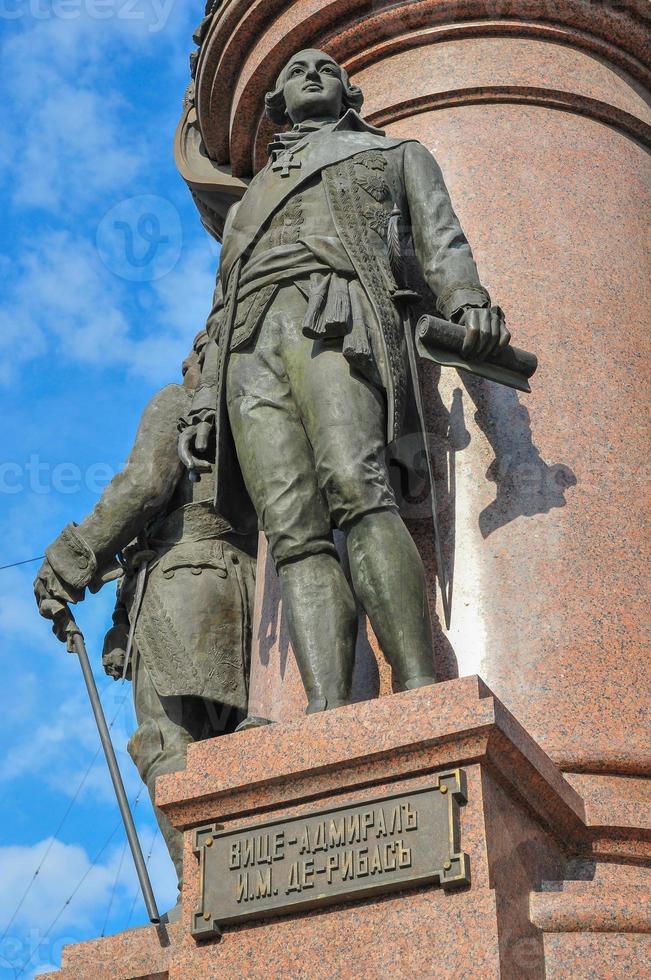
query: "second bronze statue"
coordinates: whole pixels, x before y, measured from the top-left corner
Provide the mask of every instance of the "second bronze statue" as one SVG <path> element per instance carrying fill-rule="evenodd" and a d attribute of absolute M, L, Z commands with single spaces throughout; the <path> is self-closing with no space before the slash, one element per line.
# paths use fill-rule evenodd
<path fill-rule="evenodd" d="M 202 331 L 183 367 L 183 384 L 169 384 L 156 393 L 145 408 L 131 452 L 124 468 L 109 484 L 92 512 L 78 525 L 69 525 L 52 544 L 34 585 L 40 613 L 53 621 L 58 638 L 69 619 L 60 613 L 112 579 L 118 578 L 118 601 L 104 647 L 104 667 L 109 676 L 131 678 L 137 726 L 127 749 L 148 789 L 161 831 L 177 872 L 180 894 L 183 866 L 183 835 L 155 805 L 155 781 L 158 776 L 184 769 L 187 746 L 198 740 L 231 732 L 247 713 L 251 628 L 255 582 L 256 535 L 238 535 L 214 512 L 212 471 L 207 471 L 200 482 L 191 484 L 177 457 L 176 446 L 178 417 L 189 405 L 199 374 L 207 337 Z M 166 919 L 178 918 L 179 906 Z"/>
<path fill-rule="evenodd" d="M 210 428 L 216 433 L 216 510 L 232 522 L 242 519 L 241 488 L 244 483 L 278 568 L 288 628 L 308 699 L 308 713 L 349 703 L 357 632 L 356 598 L 363 606 L 399 685 L 407 690 L 436 682 L 427 583 L 420 554 L 400 515 L 389 477 L 390 448 L 412 429 L 415 412 L 401 317 L 394 298 L 399 291 L 389 263 L 387 228 L 392 211 L 397 208 L 404 233 L 410 235 L 419 268 L 438 313 L 466 329 L 465 353 L 478 360 L 510 342 L 502 314 L 481 284 L 472 253 L 454 211 L 438 164 L 417 140 L 389 138 L 360 118 L 363 95 L 333 58 L 318 50 L 305 50 L 290 59 L 267 98 L 267 111 L 273 121 L 291 126 L 270 145 L 270 160 L 228 215 L 202 382 L 181 428 L 180 455 L 190 469 L 203 469 Z M 333 527 L 345 533 L 354 595 L 340 565 L 332 538 Z"/>

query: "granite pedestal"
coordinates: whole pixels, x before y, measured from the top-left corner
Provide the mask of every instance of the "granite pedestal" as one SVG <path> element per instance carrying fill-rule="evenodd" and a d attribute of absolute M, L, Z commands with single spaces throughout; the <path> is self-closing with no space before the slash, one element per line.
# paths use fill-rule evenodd
<path fill-rule="evenodd" d="M 583 799 L 513 717 L 477 677 L 470 677 L 191 746 L 186 772 L 160 778 L 157 798 L 172 822 L 186 832 L 185 875 L 182 922 L 174 927 L 150 927 L 69 948 L 64 953 L 60 980 L 160 978 L 305 978 L 432 977 L 513 978 L 642 976 L 648 965 L 651 881 L 642 864 L 651 854 L 650 830 L 632 835 L 625 815 Z M 216 822 L 227 830 L 251 827 L 277 820 L 435 785 L 440 773 L 460 770 L 466 775 L 467 803 L 460 807 L 460 846 L 468 858 L 471 884 L 448 891 L 434 885 L 344 902 L 320 909 L 224 927 L 222 938 L 202 941 L 192 937 L 194 914 L 201 909 L 199 864 L 195 853 L 193 828 Z"/>

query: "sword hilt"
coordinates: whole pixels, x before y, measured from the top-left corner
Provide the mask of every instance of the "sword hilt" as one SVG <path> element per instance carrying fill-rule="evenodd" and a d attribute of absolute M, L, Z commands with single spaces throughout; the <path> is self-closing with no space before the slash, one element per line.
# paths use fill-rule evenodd
<path fill-rule="evenodd" d="M 412 304 L 420 300 L 421 298 L 420 294 L 410 289 L 402 288 L 394 291 L 392 295 L 393 300 L 397 303 L 407 305 Z"/>

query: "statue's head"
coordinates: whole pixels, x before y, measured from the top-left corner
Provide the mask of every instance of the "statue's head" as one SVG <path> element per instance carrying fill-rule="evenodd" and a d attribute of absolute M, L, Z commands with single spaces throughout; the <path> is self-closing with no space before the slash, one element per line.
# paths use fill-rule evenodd
<path fill-rule="evenodd" d="M 363 103 L 363 93 L 358 87 L 351 85 L 347 72 L 330 56 L 320 50 L 309 49 L 298 52 L 290 59 L 278 78 L 275 89 L 267 94 L 265 100 L 267 114 L 275 124 L 299 123 L 308 120 L 338 119 L 350 108 L 359 110 Z"/>
<path fill-rule="evenodd" d="M 193 348 L 182 364 L 183 384 L 187 387 L 193 389 L 197 387 L 200 381 L 206 347 L 209 341 L 208 335 L 206 331 L 202 331 L 197 334 L 193 343 Z"/>

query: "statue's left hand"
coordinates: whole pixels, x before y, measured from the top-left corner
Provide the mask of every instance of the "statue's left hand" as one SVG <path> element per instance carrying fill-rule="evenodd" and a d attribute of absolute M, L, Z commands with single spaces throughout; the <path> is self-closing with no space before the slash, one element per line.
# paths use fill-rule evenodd
<path fill-rule="evenodd" d="M 462 355 L 466 358 L 476 360 L 483 360 L 496 350 L 502 350 L 510 342 L 510 334 L 506 326 L 504 314 L 501 308 L 497 306 L 488 308 L 471 308 L 466 310 L 459 322 L 466 327 L 466 336 L 462 350 Z"/>
<path fill-rule="evenodd" d="M 120 622 L 112 626 L 105 636 L 103 648 L 102 661 L 105 673 L 115 680 L 122 680 L 124 675 L 129 681 L 131 678 L 131 663 L 128 664 L 126 675 L 124 673 L 124 667 L 129 634 L 129 624 Z"/>
<path fill-rule="evenodd" d="M 204 420 L 184 428 L 179 437 L 178 450 L 181 461 L 189 471 L 202 472 L 208 472 L 212 467 L 209 461 L 202 457 L 207 451 L 213 426 L 211 421 Z"/>

